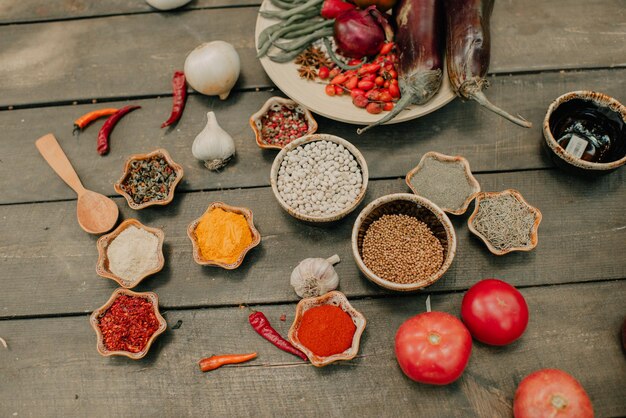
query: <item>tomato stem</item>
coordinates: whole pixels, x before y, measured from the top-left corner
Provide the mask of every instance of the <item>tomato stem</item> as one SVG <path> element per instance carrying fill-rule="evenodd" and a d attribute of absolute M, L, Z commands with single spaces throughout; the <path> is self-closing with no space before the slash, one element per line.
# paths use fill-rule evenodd
<path fill-rule="evenodd" d="M 567 399 L 562 396 L 557 394 L 557 395 L 552 396 L 551 401 L 552 406 L 558 410 L 562 410 L 566 408 L 568 404 Z"/>
<path fill-rule="evenodd" d="M 441 338 L 441 337 L 439 334 L 432 332 L 428 335 L 428 339 L 431 344 L 435 345 L 439 345 Z"/>

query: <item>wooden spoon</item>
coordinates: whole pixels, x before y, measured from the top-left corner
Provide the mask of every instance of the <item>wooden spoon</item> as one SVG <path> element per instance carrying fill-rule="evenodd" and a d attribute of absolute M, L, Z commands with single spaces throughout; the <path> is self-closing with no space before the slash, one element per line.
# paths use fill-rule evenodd
<path fill-rule="evenodd" d="M 36 140 L 36 147 L 47 162 L 51 167 L 78 195 L 77 206 L 77 214 L 78 222 L 82 229 L 91 234 L 102 234 L 112 229 L 115 225 L 117 221 L 119 213 L 118 207 L 113 200 L 101 194 L 85 189 L 70 162 L 57 141 L 53 134 L 48 134 Z"/>

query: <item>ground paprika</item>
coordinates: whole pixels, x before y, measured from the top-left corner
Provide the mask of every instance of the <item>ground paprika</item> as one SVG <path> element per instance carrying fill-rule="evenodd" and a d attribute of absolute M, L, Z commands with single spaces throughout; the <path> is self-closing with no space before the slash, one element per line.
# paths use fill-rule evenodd
<path fill-rule="evenodd" d="M 297 336 L 301 344 L 318 356 L 322 357 L 326 357 L 344 352 L 351 347 L 356 328 L 349 314 L 345 312 L 339 307 L 332 305 L 321 305 L 309 309 L 304 313 L 297 332 Z"/>

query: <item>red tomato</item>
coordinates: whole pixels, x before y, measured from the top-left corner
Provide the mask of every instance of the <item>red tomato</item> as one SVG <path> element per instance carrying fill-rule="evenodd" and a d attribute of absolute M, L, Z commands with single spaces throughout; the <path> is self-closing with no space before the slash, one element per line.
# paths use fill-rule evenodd
<path fill-rule="evenodd" d="M 495 279 L 485 279 L 477 283 L 467 291 L 462 301 L 461 314 L 463 321 L 474 338 L 484 343 L 499 346 L 509 344 L 518 339 L 524 332 L 528 323 L 529 316 L 528 307 L 522 294 L 514 287 L 503 281 Z"/>
<path fill-rule="evenodd" d="M 594 414 L 591 402 L 583 387 L 574 377 L 563 371 L 556 369 L 542 369 L 532 373 L 522 380 L 517 388 L 514 398 L 513 410 L 515 418 L 548 417 L 571 418 L 593 418 Z"/>
<path fill-rule="evenodd" d="M 395 351 L 398 362 L 403 372 L 410 378 L 418 382 L 439 385 L 449 384 L 459 378 L 467 365 L 471 352 L 472 339 L 469 332 L 460 320 L 454 316 L 444 312 L 426 312 L 415 316 L 404 322 L 398 329 L 395 339 Z"/>

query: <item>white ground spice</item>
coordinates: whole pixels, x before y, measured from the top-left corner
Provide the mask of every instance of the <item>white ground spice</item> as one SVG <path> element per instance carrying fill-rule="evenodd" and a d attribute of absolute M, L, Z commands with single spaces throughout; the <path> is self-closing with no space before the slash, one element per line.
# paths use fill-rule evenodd
<path fill-rule="evenodd" d="M 459 210 L 463 205 L 468 197 L 474 192 L 465 171 L 465 167 L 462 162 L 441 161 L 435 158 L 430 157 L 425 159 L 422 166 L 411 179 L 410 183 L 418 194 L 430 200 L 441 208 L 445 208 L 454 211 Z"/>
<path fill-rule="evenodd" d="M 534 213 L 530 211 L 528 207 L 513 196 L 509 194 L 503 194 L 492 197 L 486 197 L 480 201 L 477 213 L 472 222 L 473 227 L 489 241 L 493 247 L 499 250 L 503 250 L 515 247 L 525 247 L 531 245 L 531 234 L 534 223 L 535 217 Z"/>
<path fill-rule="evenodd" d="M 384 215 L 369 226 L 365 235 L 362 247 L 362 258 L 366 266 L 378 276 L 390 281 L 403 284 L 414 283 L 429 277 L 438 271 L 443 264 L 444 256 L 443 246 L 426 224 L 411 216 L 405 215 Z"/>
<path fill-rule="evenodd" d="M 119 234 L 109 245 L 107 249 L 107 255 L 109 263 L 109 270 L 126 281 L 134 281 L 140 278 L 148 271 L 157 267 L 158 263 L 158 245 L 159 241 L 157 236 L 145 230 L 131 225 Z"/>
<path fill-rule="evenodd" d="M 321 140 L 299 146 L 285 155 L 278 172 L 277 187 L 280 195 L 287 205 L 300 213 L 311 216 L 328 216 L 339 212 L 351 206 L 356 200 L 360 192 L 363 182 L 361 171 L 355 158 L 343 145 L 328 141 Z"/>

